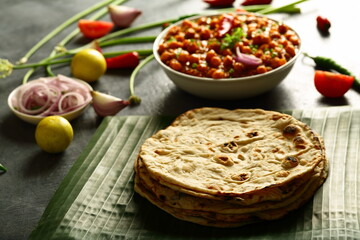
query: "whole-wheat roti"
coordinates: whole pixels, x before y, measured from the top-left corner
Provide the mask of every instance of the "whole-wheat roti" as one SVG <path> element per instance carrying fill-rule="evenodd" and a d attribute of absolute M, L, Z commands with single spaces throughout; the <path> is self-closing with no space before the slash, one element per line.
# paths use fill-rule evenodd
<path fill-rule="evenodd" d="M 271 213 L 271 211 L 266 211 L 274 209 L 281 210 L 281 214 L 295 209 L 307 200 L 312 197 L 313 194 L 324 181 L 327 175 L 327 161 L 322 161 L 316 168 L 312 177 L 307 182 L 303 184 L 291 195 L 287 198 L 280 201 L 266 201 L 250 205 L 241 205 L 233 203 L 230 201 L 224 201 L 198 197 L 174 190 L 161 184 L 155 180 L 151 178 L 142 164 L 141 159 L 138 159 L 136 166 L 137 178 L 137 184 L 141 185 L 153 194 L 153 198 L 157 198 L 158 201 L 173 208 L 177 208 L 183 210 L 193 210 L 197 211 L 218 213 L 225 214 L 247 214 L 260 215 L 256 212 L 261 212 L 260 216 L 265 216 L 266 212 Z M 269 215 L 263 218 L 269 219 Z"/>
<path fill-rule="evenodd" d="M 168 188 L 197 197 L 223 199 L 231 199 L 238 204 L 249 205 L 265 201 L 279 201 L 287 198 L 314 175 L 315 168 L 326 158 L 322 139 L 305 124 L 291 116 L 277 112 L 258 109 L 242 109 L 230 110 L 218 108 L 201 108 L 188 111 L 177 118 L 169 127 L 160 131 L 145 141 L 141 148 L 139 156 L 149 176 Z"/>

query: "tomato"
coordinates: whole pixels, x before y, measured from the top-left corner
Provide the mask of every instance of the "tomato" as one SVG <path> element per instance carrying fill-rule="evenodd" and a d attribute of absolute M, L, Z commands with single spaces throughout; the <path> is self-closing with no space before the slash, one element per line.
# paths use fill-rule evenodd
<path fill-rule="evenodd" d="M 106 71 L 106 61 L 103 55 L 98 51 L 94 49 L 84 49 L 75 54 L 72 60 L 71 65 L 71 71 L 73 76 L 87 82 L 93 82 L 99 79 Z"/>
<path fill-rule="evenodd" d="M 343 96 L 351 87 L 354 81 L 354 77 L 352 76 L 341 74 L 325 71 L 316 70 L 315 73 L 314 80 L 315 86 L 319 93 L 326 97 L 334 98 Z"/>
<path fill-rule="evenodd" d="M 84 19 L 80 19 L 78 22 L 78 26 L 80 30 L 84 36 L 90 39 L 94 39 L 99 38 L 107 34 L 113 29 L 114 25 L 115 24 L 111 22 L 101 21 L 90 20 Z"/>
<path fill-rule="evenodd" d="M 330 21 L 326 18 L 319 16 L 316 19 L 317 24 L 317 28 L 318 28 L 320 32 L 324 33 L 328 33 L 331 26 L 331 25 Z"/>
<path fill-rule="evenodd" d="M 236 0 L 203 0 L 204 2 L 209 4 L 210 6 L 217 7 L 224 7 L 228 6 L 228 7 L 232 6 L 235 1 Z"/>

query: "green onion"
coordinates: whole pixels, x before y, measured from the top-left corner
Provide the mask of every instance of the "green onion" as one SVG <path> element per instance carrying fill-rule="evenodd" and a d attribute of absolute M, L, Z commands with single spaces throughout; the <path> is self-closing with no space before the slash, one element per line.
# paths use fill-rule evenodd
<path fill-rule="evenodd" d="M 261 14 L 265 14 L 278 13 L 290 8 L 294 7 L 295 5 L 303 2 L 307 1 L 309 0 L 299 0 L 297 1 L 296 1 L 292 3 L 287 4 L 279 7 L 269 7 L 259 11 L 257 13 Z"/>
<path fill-rule="evenodd" d="M 106 0 L 104 1 L 96 4 L 73 16 L 63 23 L 56 28 L 43 38 L 25 54 L 19 61 L 20 64 L 26 63 L 31 56 L 42 46 L 51 39 L 70 25 L 74 23 L 85 16 L 93 12 L 98 9 L 103 7 L 109 4 L 115 0 Z"/>
<path fill-rule="evenodd" d="M 129 86 L 130 84 L 130 92 L 131 96 L 130 96 L 129 100 L 132 105 L 137 105 L 141 103 L 141 98 L 135 95 L 134 86 L 135 77 L 142 67 L 152 60 L 154 59 L 154 54 L 150 55 L 141 62 L 133 71 L 130 77 Z"/>

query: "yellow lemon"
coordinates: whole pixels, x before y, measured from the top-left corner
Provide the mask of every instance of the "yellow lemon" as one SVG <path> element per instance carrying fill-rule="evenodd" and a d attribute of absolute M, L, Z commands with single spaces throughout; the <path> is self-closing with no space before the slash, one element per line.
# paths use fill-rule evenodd
<path fill-rule="evenodd" d="M 93 82 L 98 80 L 106 71 L 107 66 L 106 65 L 106 61 L 103 55 L 98 51 L 94 49 L 84 49 L 75 54 L 71 62 L 71 71 L 73 76 L 87 82 Z"/>
<path fill-rule="evenodd" d="M 35 132 L 35 136 L 36 142 L 40 148 L 49 153 L 57 153 L 62 152 L 69 146 L 73 139 L 73 129 L 69 121 L 63 117 L 59 116 L 48 116 L 41 120 L 37 125 Z"/>

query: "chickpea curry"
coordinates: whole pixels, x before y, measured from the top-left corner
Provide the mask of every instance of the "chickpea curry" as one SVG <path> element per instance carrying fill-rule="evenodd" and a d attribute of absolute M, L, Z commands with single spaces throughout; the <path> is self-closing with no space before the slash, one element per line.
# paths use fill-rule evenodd
<path fill-rule="evenodd" d="M 300 46 L 300 40 L 297 34 L 288 26 L 265 17 L 252 14 L 245 14 L 225 13 L 221 15 L 201 17 L 193 20 L 188 19 L 184 20 L 178 25 L 170 27 L 158 49 L 161 61 L 174 70 L 187 74 L 200 77 L 205 77 L 217 79 L 224 78 L 232 78 L 250 76 L 267 72 L 282 66 L 295 56 Z"/>

